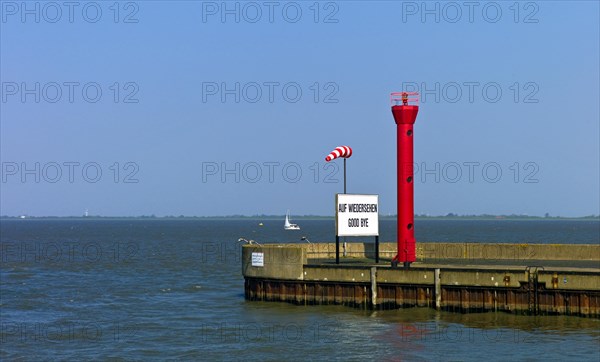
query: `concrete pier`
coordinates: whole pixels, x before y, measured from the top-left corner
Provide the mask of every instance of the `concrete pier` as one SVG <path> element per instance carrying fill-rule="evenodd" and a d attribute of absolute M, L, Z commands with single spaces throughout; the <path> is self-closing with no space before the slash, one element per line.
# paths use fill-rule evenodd
<path fill-rule="evenodd" d="M 466 312 L 501 311 L 524 314 L 555 314 L 600 317 L 600 245 L 443 243 L 417 243 L 417 260 L 409 269 L 391 268 L 390 261 L 395 255 L 395 243 L 382 243 L 380 247 L 381 263 L 375 264 L 373 243 L 349 243 L 346 256 L 339 265 L 335 263 L 335 243 L 244 245 L 242 252 L 242 270 L 245 281 L 245 295 L 247 300 L 280 301 L 303 305 L 339 304 L 368 309 L 392 309 L 410 307 L 429 307 L 447 311 Z"/>

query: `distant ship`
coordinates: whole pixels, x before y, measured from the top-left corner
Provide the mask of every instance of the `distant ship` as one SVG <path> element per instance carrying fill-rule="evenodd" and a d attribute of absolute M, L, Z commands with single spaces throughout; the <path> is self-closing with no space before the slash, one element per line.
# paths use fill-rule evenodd
<path fill-rule="evenodd" d="M 284 225 L 284 229 L 287 230 L 300 230 L 300 228 L 297 224 L 291 223 L 290 224 L 289 209 L 286 214 L 285 222 Z"/>

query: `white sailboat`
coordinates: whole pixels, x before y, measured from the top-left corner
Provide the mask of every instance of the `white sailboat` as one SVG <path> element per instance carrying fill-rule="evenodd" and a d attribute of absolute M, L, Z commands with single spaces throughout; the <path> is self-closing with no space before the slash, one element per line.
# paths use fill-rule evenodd
<path fill-rule="evenodd" d="M 284 229 L 287 230 L 300 230 L 300 228 L 297 224 L 291 223 L 290 224 L 289 209 L 286 214 L 285 222 L 284 225 Z"/>

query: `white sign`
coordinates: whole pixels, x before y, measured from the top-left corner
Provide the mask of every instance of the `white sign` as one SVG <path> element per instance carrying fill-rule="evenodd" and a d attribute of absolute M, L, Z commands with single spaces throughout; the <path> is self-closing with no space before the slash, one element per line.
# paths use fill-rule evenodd
<path fill-rule="evenodd" d="M 342 194 L 336 194 L 336 236 L 378 236 L 379 231 L 378 224 L 378 195 Z"/>
<path fill-rule="evenodd" d="M 253 252 L 252 255 L 252 264 L 250 265 L 257 267 L 264 267 L 264 253 L 260 252 Z"/>

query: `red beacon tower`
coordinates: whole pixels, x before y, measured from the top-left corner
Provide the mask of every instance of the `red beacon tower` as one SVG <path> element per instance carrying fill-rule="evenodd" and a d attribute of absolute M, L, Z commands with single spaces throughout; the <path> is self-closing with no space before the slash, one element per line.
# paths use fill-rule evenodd
<path fill-rule="evenodd" d="M 418 92 L 395 92 L 390 95 L 391 108 L 397 127 L 397 239 L 398 253 L 392 261 L 392 267 L 397 267 L 398 263 L 402 262 L 407 269 L 416 259 L 416 243 L 414 235 L 414 203 L 413 146 L 413 127 L 419 110 L 418 103 Z"/>

